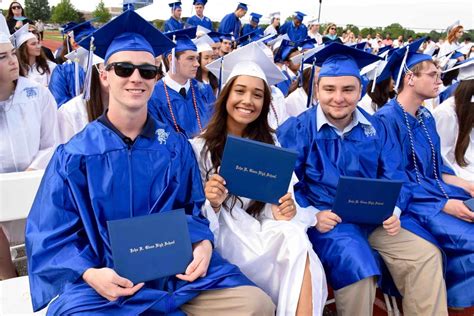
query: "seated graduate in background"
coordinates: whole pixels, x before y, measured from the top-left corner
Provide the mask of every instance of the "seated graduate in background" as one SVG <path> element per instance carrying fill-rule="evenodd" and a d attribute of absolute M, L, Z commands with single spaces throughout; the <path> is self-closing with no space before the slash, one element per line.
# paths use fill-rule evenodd
<path fill-rule="evenodd" d="M 72 50 L 61 56 L 70 60 L 58 65 L 52 75 L 50 83 L 48 87 L 51 92 L 54 96 L 59 107 L 63 104 L 80 94 L 83 88 L 85 75 L 84 72 L 84 65 L 87 61 L 87 54 L 84 55 L 85 62 L 80 61 L 81 58 L 80 47 L 75 45 L 95 31 L 95 30 L 90 21 L 87 21 L 70 28 L 66 40 L 70 39 L 73 43 Z"/>
<path fill-rule="evenodd" d="M 105 60 L 106 69 L 100 74 L 109 89 L 109 107 L 107 112 L 64 145 L 59 146 L 45 174 L 27 221 L 26 240 L 31 297 L 34 311 L 42 309 L 54 298 L 48 308 L 48 314 L 55 315 L 82 313 L 89 314 L 138 315 L 142 313 L 184 315 L 221 315 L 232 309 L 238 315 L 274 315 L 274 307 L 269 297 L 244 276 L 236 266 L 230 264 L 212 250 L 213 235 L 200 211 L 205 196 L 200 182 L 198 167 L 191 147 L 185 138 L 168 126 L 154 120 L 147 112 L 147 104 L 156 80 L 155 57 L 173 46 L 157 29 L 134 12 L 129 10 L 105 25 L 94 34 L 97 55 Z M 185 208 L 193 250 L 193 260 L 184 273 L 143 283 L 135 284 L 115 273 L 106 221 L 175 210 Z"/>
<path fill-rule="evenodd" d="M 288 34 L 290 40 L 295 42 L 299 42 L 303 40 L 307 37 L 308 31 L 306 26 L 302 23 L 304 18 L 306 14 L 296 10 L 292 20 L 286 22 L 279 28 L 278 33 L 281 34 Z"/>
<path fill-rule="evenodd" d="M 214 60 L 214 55 L 212 46 L 211 45 L 215 43 L 208 35 L 204 35 L 193 41 L 197 47 L 197 51 L 199 55 L 198 59 L 199 65 L 196 75 L 196 80 L 203 83 L 210 85 L 214 94 L 217 95 L 218 91 L 218 78 L 205 67 Z"/>
<path fill-rule="evenodd" d="M 408 315 L 447 315 L 445 284 L 443 277 L 441 252 L 431 243 L 425 240 L 427 234 L 419 227 L 410 230 L 401 228 L 399 213 L 405 209 L 410 196 L 407 187 L 403 187 L 392 216 L 385 220 L 382 225 L 360 225 L 341 221 L 340 217 L 332 209 L 340 176 L 347 176 L 376 179 L 405 180 L 394 141 L 379 119 L 373 117 L 356 106 L 362 92 L 360 69 L 379 58 L 373 55 L 338 43 L 332 43 L 313 56 L 321 65 L 318 81 L 318 105 L 307 110 L 297 117 L 289 118 L 277 131 L 278 139 L 283 146 L 298 151 L 295 173 L 300 181 L 294 187 L 296 200 L 301 206 L 313 206 L 319 209 L 316 227 L 308 230 L 308 234 L 315 250 L 322 262 L 330 285 L 334 289 L 338 315 L 372 315 L 375 296 L 376 278 L 383 282 L 380 261 L 373 252 L 377 250 L 388 268 L 398 290 L 403 295 L 403 311 Z"/>
<path fill-rule="evenodd" d="M 474 58 L 471 58 L 455 67 L 460 71 L 457 77 L 460 82 L 455 91 L 454 95 L 441 104 L 432 112 L 436 122 L 436 128 L 440 137 L 441 147 L 441 153 L 445 163 L 452 168 L 459 177 L 469 181 L 474 182 L 474 113 L 473 109 L 474 105 Z"/>
<path fill-rule="evenodd" d="M 188 138 L 192 138 L 204 130 L 213 112 L 213 105 L 215 98 L 213 91 L 210 85 L 200 82 L 195 79 L 197 71 L 199 66 L 197 48 L 191 39 L 195 37 L 196 32 L 196 28 L 189 28 L 183 30 L 164 34 L 171 39 L 175 39 L 176 43 L 176 48 L 168 50 L 165 54 L 165 65 L 167 65 L 168 71 L 164 78 L 160 79 L 157 83 L 148 104 L 150 114 L 156 119 L 172 127 L 175 131 L 184 133 Z"/>
<path fill-rule="evenodd" d="M 249 24 L 245 24 L 242 29 L 239 35 L 240 37 L 244 36 L 253 32 L 255 32 L 258 34 L 263 35 L 263 31 L 264 32 L 262 28 L 258 26 L 260 19 L 263 15 L 256 13 L 253 12 L 249 14 L 251 16 Z"/>
<path fill-rule="evenodd" d="M 293 201 L 291 184 L 288 193 L 280 198 L 278 206 L 228 194 L 225 184 L 225 179 L 217 173 L 221 165 L 222 157 L 227 135 L 232 135 L 271 144 L 276 144 L 274 132 L 269 126 L 267 118 L 270 110 L 271 94 L 270 85 L 283 78 L 279 70 L 258 46 L 257 55 L 251 45 L 258 45 L 254 43 L 230 53 L 223 65 L 223 79 L 226 83 L 215 105 L 215 113 L 203 134 L 191 140 L 200 167 L 201 177 L 205 186 L 206 201 L 203 212 L 210 221 L 210 225 L 215 237 L 214 246 L 222 256 L 238 266 L 242 272 L 270 295 L 277 306 L 277 315 L 321 315 L 323 310 L 327 295 L 326 282 L 321 263 L 315 254 L 305 232 L 308 227 L 315 225 L 315 208 L 302 209 Z"/>
<path fill-rule="evenodd" d="M 242 26 L 240 19 L 246 15 L 248 8 L 246 4 L 240 2 L 234 12 L 228 14 L 223 17 L 219 25 L 218 32 L 224 34 L 232 34 L 235 38 L 239 37 Z"/>
<path fill-rule="evenodd" d="M 181 18 L 182 10 L 181 5 L 181 1 L 169 3 L 171 10 L 171 16 L 164 24 L 164 32 L 171 32 L 179 30 L 184 29 L 184 22 L 182 22 Z"/>
<path fill-rule="evenodd" d="M 295 82 L 297 78 L 297 74 L 300 68 L 300 64 L 296 64 L 291 61 L 291 58 L 296 56 L 300 54 L 297 44 L 294 42 L 286 40 L 283 40 L 280 46 L 276 50 L 274 57 L 274 62 L 280 69 L 283 73 L 287 79 L 284 81 L 277 84 L 276 87 L 280 89 L 284 96 L 287 97 L 290 91 L 289 90 L 293 82 Z"/>
<path fill-rule="evenodd" d="M 74 135 L 78 133 L 90 122 L 94 121 L 102 115 L 108 106 L 109 96 L 108 89 L 100 78 L 100 74 L 104 69 L 103 59 L 95 55 L 94 54 L 93 59 L 90 84 L 84 89 L 89 89 L 87 96 L 83 93 L 70 100 L 61 106 L 58 110 L 59 144 L 63 144 L 69 141 Z"/>
<path fill-rule="evenodd" d="M 474 288 L 474 240 L 474 213 L 462 202 L 474 196 L 474 184 L 456 176 L 452 169 L 443 162 L 440 147 L 440 141 L 433 116 L 422 104 L 424 100 L 436 96 L 441 83 L 440 70 L 429 55 L 417 53 L 415 49 L 409 49 L 414 43 L 400 49 L 390 57 L 388 66 L 395 81 L 395 88 L 399 94 L 375 114 L 381 118 L 397 142 L 397 156 L 401 155 L 403 162 L 402 166 L 412 185 L 412 199 L 407 209 L 427 231 L 431 233 L 447 256 L 446 267 L 446 282 L 448 294 L 448 307 L 465 307 L 474 306 L 474 294 L 471 289 Z"/>
<path fill-rule="evenodd" d="M 187 20 L 187 24 L 194 27 L 201 26 L 211 31 L 214 31 L 213 27 L 212 22 L 208 17 L 204 16 L 204 11 L 207 0 L 194 0 L 193 3 L 195 10 L 196 14 L 191 17 Z"/>
<path fill-rule="evenodd" d="M 2 139 L 0 143 L 0 173 L 7 173 L 27 171 L 45 168 L 55 148 L 57 140 L 57 121 L 56 104 L 53 97 L 48 89 L 24 77 L 24 71 L 20 68 L 15 49 L 10 40 L 10 36 L 7 24 L 3 16 L 0 16 L 0 134 Z M 16 277 L 16 272 L 11 260 L 9 243 L 22 243 L 24 239 L 24 231 L 25 219 L 16 221 L 4 222 L 0 225 L 0 280 Z"/>

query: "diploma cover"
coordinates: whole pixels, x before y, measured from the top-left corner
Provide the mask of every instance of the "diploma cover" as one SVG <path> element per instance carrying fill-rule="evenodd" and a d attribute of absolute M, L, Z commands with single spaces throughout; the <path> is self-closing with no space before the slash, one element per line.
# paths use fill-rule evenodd
<path fill-rule="evenodd" d="M 473 213 L 474 211 L 474 198 L 469 199 L 462 202 L 465 204 Z"/>
<path fill-rule="evenodd" d="M 333 211 L 345 222 L 361 224 L 374 224 L 379 225 L 392 215 L 402 186 L 402 181 L 395 181 L 380 179 L 361 178 L 341 176 L 338 183 L 335 200 L 333 207 Z"/>
<path fill-rule="evenodd" d="M 111 221 L 107 222 L 114 264 L 114 270 L 121 276 L 130 280 L 135 284 L 181 273 L 185 271 L 192 259 L 192 246 L 189 234 L 186 216 L 183 209 Z"/>
<path fill-rule="evenodd" d="M 226 187 L 232 194 L 267 203 L 279 205 L 278 200 L 288 192 L 289 185 L 295 165 L 297 153 L 293 151 L 272 145 L 251 140 L 228 135 L 225 146 L 220 170 L 219 174 L 226 180 Z"/>

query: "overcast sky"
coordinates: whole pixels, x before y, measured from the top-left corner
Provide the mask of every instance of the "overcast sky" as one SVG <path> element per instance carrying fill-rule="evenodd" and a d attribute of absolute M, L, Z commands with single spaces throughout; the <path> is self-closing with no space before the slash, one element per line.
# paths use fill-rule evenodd
<path fill-rule="evenodd" d="M 399 23 L 405 27 L 417 29 L 421 31 L 428 29 L 443 29 L 459 19 L 466 29 L 474 29 L 474 0 L 322 0 L 321 19 L 322 23 L 330 21 L 339 24 L 352 24 L 363 27 L 368 26 L 386 26 L 392 23 Z M 249 12 L 255 12 L 265 15 L 275 11 L 281 11 L 283 16 L 291 15 L 294 10 L 299 10 L 311 16 L 318 16 L 319 0 L 247 0 L 246 2 L 249 6 Z M 219 20 L 226 14 L 235 9 L 237 1 L 231 0 L 209 0 L 204 13 L 213 20 Z M 170 11 L 167 3 L 172 1 L 162 1 L 156 0 L 149 12 L 155 12 L 158 18 L 165 19 L 169 17 Z M 92 11 L 100 0 L 70 0 L 78 10 Z M 183 17 L 192 15 L 192 0 L 183 0 Z M 121 6 L 123 0 L 104 0 L 106 6 Z M 2 8 L 8 7 L 10 0 L 0 0 L 0 4 Z M 49 0 L 50 5 L 58 4 L 59 0 Z M 247 14 L 244 20 L 249 19 Z"/>

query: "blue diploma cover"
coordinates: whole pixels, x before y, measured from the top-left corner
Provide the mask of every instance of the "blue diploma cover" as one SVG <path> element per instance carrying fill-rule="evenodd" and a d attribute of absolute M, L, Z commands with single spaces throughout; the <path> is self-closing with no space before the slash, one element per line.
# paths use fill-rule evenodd
<path fill-rule="evenodd" d="M 134 284 L 157 279 L 163 277 L 183 273 L 192 260 L 192 246 L 189 234 L 186 216 L 183 209 L 159 213 L 149 215 L 110 221 L 107 222 L 114 264 L 114 270 L 121 276 L 131 280 Z"/>
<path fill-rule="evenodd" d="M 473 212 L 474 212 L 474 198 L 472 198 L 470 199 L 462 202 Z"/>
<path fill-rule="evenodd" d="M 345 222 L 361 224 L 372 224 L 379 225 L 392 215 L 403 183 L 399 181 L 393 181 L 381 179 L 375 179 L 351 177 L 341 176 L 338 183 L 335 200 L 332 210 Z"/>
<path fill-rule="evenodd" d="M 288 188 L 295 165 L 297 153 L 293 151 L 268 144 L 228 135 L 224 151 L 220 171 L 220 175 L 226 180 L 226 187 L 232 194 L 267 203 L 279 205 L 278 200 L 288 192 Z"/>

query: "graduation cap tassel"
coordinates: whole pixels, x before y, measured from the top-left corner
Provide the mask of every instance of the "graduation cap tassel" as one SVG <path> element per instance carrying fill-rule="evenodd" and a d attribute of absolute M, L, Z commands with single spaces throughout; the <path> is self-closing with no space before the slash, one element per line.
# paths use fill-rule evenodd
<path fill-rule="evenodd" d="M 94 37 L 92 36 L 91 38 L 88 57 L 87 68 L 84 85 L 84 92 L 83 97 L 85 101 L 89 101 L 90 99 L 91 78 L 92 77 L 93 57 L 95 48 L 94 43 Z"/>
<path fill-rule="evenodd" d="M 396 92 L 397 91 L 400 83 L 402 73 L 404 72 L 405 68 L 405 66 L 409 51 L 409 46 L 407 46 L 406 49 L 406 51 L 403 59 L 401 65 L 399 72 L 397 76 L 397 78 L 396 83 L 394 88 Z"/>
<path fill-rule="evenodd" d="M 171 72 L 172 74 L 176 74 L 176 60 L 175 51 L 175 47 L 173 47 L 172 52 L 171 68 Z M 176 43 L 176 35 L 173 35 L 173 42 Z"/>
<path fill-rule="evenodd" d="M 219 72 L 218 89 L 218 94 L 219 96 L 222 88 L 222 83 L 223 69 L 224 61 L 224 57 L 225 56 L 221 57 L 221 62 Z"/>
<path fill-rule="evenodd" d="M 304 66 L 304 62 L 305 52 L 302 53 L 302 58 L 300 66 L 300 72 L 299 83 L 298 87 L 302 87 L 303 85 L 303 76 Z"/>
<path fill-rule="evenodd" d="M 377 77 L 378 73 L 378 65 L 375 69 L 375 72 L 373 81 L 371 89 L 371 93 L 374 93 L 375 88 L 376 84 L 376 82 L 378 75 Z"/>
<path fill-rule="evenodd" d="M 74 63 L 74 77 L 75 83 L 75 96 L 79 95 L 80 94 L 80 90 L 79 73 L 79 60 L 76 58 L 73 63 Z"/>
<path fill-rule="evenodd" d="M 316 62 L 316 58 L 314 58 L 313 63 L 311 67 L 311 73 L 309 85 L 308 91 L 307 102 L 308 103 L 306 105 L 308 109 L 312 103 L 313 95 L 313 88 L 314 84 L 313 84 L 315 72 Z"/>

